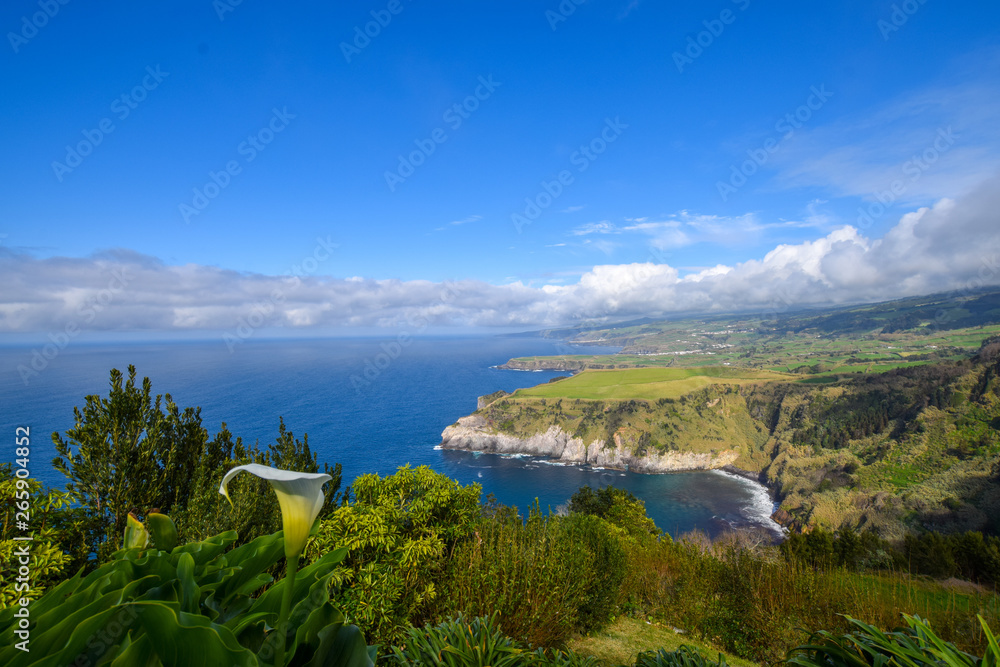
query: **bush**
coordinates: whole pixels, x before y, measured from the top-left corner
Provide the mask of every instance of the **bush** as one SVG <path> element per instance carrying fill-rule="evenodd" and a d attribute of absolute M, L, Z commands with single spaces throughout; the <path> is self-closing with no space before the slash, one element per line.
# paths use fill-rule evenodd
<path fill-rule="evenodd" d="M 720 653 L 718 661 L 705 658 L 698 649 L 683 644 L 675 651 L 669 652 L 664 649 L 639 653 L 636 660 L 635 667 L 728 667 L 724 655 Z"/>
<path fill-rule="evenodd" d="M 139 516 L 154 508 L 173 514 L 183 538 L 197 539 L 235 528 L 240 536 L 274 532 L 280 528 L 277 501 L 265 481 L 247 475 L 234 482 L 238 497 L 244 499 L 233 510 L 217 492 L 223 473 L 236 465 L 255 463 L 308 472 L 319 472 L 316 456 L 309 451 L 307 437 L 298 442 L 280 421 L 278 441 L 262 451 L 257 445 L 245 446 L 224 427 L 211 441 L 201 423 L 200 408 L 179 409 L 169 395 L 153 397 L 149 377 L 137 387 L 135 366 L 129 366 L 127 381 L 117 369 L 111 370 L 109 397 L 87 396 L 84 409 L 74 408 L 75 425 L 62 436 L 54 432 L 53 439 L 58 455 L 52 464 L 70 480 L 66 488 L 80 505 L 81 526 L 86 534 L 83 544 L 103 562 L 120 547 L 127 516 L 133 509 Z M 340 468 L 324 467 L 334 480 L 327 486 L 326 512 L 339 502 Z"/>
<path fill-rule="evenodd" d="M 660 536 L 661 532 L 652 520 L 647 516 L 644 503 L 628 491 L 612 486 L 605 487 L 595 492 L 590 486 L 583 486 L 569 499 L 569 512 L 596 516 L 622 528 L 631 536 L 642 539 L 652 536 Z"/>
<path fill-rule="evenodd" d="M 586 584 L 581 602 L 578 607 L 577 622 L 579 630 L 588 633 L 605 625 L 615 614 L 621 595 L 621 588 L 628 564 L 625 551 L 619 539 L 612 531 L 607 523 L 595 516 L 576 514 L 560 521 L 561 529 L 567 532 L 565 539 L 583 545 L 592 557 L 586 574 L 582 573 Z"/>
<path fill-rule="evenodd" d="M 502 509 L 478 522 L 471 538 L 459 543 L 452 554 L 436 608 L 441 617 L 460 612 L 472 616 L 496 616 L 496 621 L 507 635 L 536 646 L 558 646 L 565 642 L 578 627 L 579 610 L 588 598 L 588 579 L 592 571 L 593 556 L 584 544 L 575 542 L 557 520 L 544 517 L 535 506 L 524 523 L 516 514 Z"/>
<path fill-rule="evenodd" d="M 35 600 L 48 588 L 65 578 L 67 574 L 83 565 L 87 556 L 80 511 L 72 505 L 72 495 L 55 489 L 45 488 L 35 479 L 16 479 L 10 463 L 0 464 L 0 505 L 3 515 L 0 531 L 0 610 L 21 599 Z M 30 587 L 25 589 L 23 580 L 18 582 L 19 552 L 30 543 L 13 538 L 29 535 L 26 531 L 17 529 L 17 502 L 29 501 L 31 569 Z"/>
<path fill-rule="evenodd" d="M 809 644 L 798 646 L 789 653 L 786 664 L 802 667 L 828 667 L 896 664 L 914 667 L 947 665 L 951 667 L 974 667 L 996 665 L 1000 659 L 1000 647 L 985 621 L 978 617 L 988 643 L 985 654 L 982 659 L 959 650 L 951 643 L 944 641 L 932 632 L 928 624 L 918 617 L 903 615 L 908 627 L 885 633 L 872 626 L 851 618 L 847 618 L 859 630 L 854 633 L 836 636 L 826 631 L 820 631 L 811 636 Z"/>
<path fill-rule="evenodd" d="M 428 625 L 422 628 L 411 628 L 407 631 L 405 647 L 393 649 L 392 661 L 403 667 L 429 667 L 441 665 L 451 667 L 478 667 L 482 666 L 499 667 L 597 667 L 598 663 L 595 658 L 578 656 L 572 652 L 551 651 L 547 653 L 540 649 L 533 652 L 523 645 L 504 635 L 497 626 L 495 618 L 478 617 L 468 621 L 462 614 L 434 626 Z"/>
<path fill-rule="evenodd" d="M 437 581 L 445 566 L 447 556 L 459 539 L 470 534 L 474 522 L 480 515 L 480 486 L 472 485 L 465 487 L 425 466 L 414 469 L 405 466 L 392 476 L 362 475 L 354 483 L 355 502 L 339 508 L 322 522 L 318 534 L 307 549 L 306 558 L 314 561 L 331 549 L 342 546 L 347 549 L 346 558 L 335 571 L 332 581 L 348 618 L 366 628 L 373 643 L 388 645 L 402 640 L 408 626 L 429 620 L 429 608 L 438 594 Z"/>
<path fill-rule="evenodd" d="M 939 533 L 929 532 L 918 535 L 909 535 L 904 538 L 902 559 L 914 572 L 941 578 L 956 576 L 986 584 L 1000 584 L 1000 537 L 986 536 L 978 532 L 970 531 L 959 534 L 943 535 Z"/>
<path fill-rule="evenodd" d="M 416 667 L 470 665 L 489 665 L 493 667 L 513 667 L 526 664 L 529 659 L 527 651 L 501 632 L 495 625 L 492 619 L 477 618 L 467 621 L 460 613 L 456 618 L 445 621 L 435 626 L 428 625 L 422 628 L 411 628 L 406 632 L 404 649 L 393 647 L 393 656 L 397 664 L 407 667 Z"/>

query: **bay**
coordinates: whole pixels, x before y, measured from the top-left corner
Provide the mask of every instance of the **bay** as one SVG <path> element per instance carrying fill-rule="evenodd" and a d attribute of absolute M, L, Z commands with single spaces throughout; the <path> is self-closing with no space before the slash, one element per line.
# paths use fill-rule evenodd
<path fill-rule="evenodd" d="M 108 395 L 110 369 L 136 365 L 138 377 L 150 376 L 154 393 L 169 393 L 180 407 L 201 406 L 204 427 L 213 435 L 223 424 L 246 441 L 272 442 L 278 431 L 279 416 L 298 437 L 307 432 L 310 446 L 322 461 L 342 463 L 346 482 L 363 473 L 391 474 L 402 465 L 426 465 L 465 484 L 478 483 L 501 502 L 525 509 L 537 498 L 542 510 L 558 508 L 583 484 L 598 488 L 611 484 L 627 489 L 646 502 L 647 511 L 659 527 L 675 535 L 697 528 L 713 536 L 732 526 L 758 525 L 777 532 L 769 516 L 774 506 L 764 487 L 751 481 L 721 472 L 695 472 L 652 475 L 561 465 L 531 457 L 507 457 L 435 449 L 443 428 L 475 410 L 477 397 L 501 389 L 509 391 L 547 381 L 561 373 L 500 370 L 496 366 L 515 356 L 610 352 L 610 348 L 574 347 L 547 339 L 470 336 L 464 337 L 246 340 L 230 349 L 222 340 L 68 345 L 36 375 L 23 379 L 18 367 L 31 367 L 32 347 L 0 347 L 0 403 L 3 407 L 0 428 L 8 445 L 0 453 L 0 461 L 14 460 L 14 429 L 28 425 L 32 435 L 31 468 L 33 477 L 62 487 L 66 480 L 50 466 L 55 451 L 50 434 L 73 427 L 73 406 L 83 406 L 86 394 Z"/>

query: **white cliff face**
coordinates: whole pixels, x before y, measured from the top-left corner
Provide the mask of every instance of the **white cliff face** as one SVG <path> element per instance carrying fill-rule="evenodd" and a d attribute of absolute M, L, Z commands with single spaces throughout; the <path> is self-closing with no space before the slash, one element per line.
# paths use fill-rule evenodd
<path fill-rule="evenodd" d="M 722 450 L 714 455 L 706 453 L 664 452 L 649 452 L 639 458 L 626 449 L 616 433 L 614 447 L 605 448 L 605 441 L 598 439 L 588 445 L 580 438 L 571 437 L 557 425 L 550 426 L 545 432 L 533 435 L 526 439 L 498 432 L 490 428 L 481 415 L 471 415 L 460 419 L 457 424 L 447 427 L 442 434 L 441 448 L 492 453 L 515 454 L 526 454 L 547 457 L 569 463 L 587 463 L 595 466 L 651 473 L 719 468 L 734 463 L 740 455 L 737 450 Z"/>

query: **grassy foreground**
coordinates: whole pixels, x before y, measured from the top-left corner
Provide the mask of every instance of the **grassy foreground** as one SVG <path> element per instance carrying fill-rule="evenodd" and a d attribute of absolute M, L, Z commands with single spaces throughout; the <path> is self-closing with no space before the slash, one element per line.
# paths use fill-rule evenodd
<path fill-rule="evenodd" d="M 630 664 L 641 651 L 664 649 L 674 651 L 685 645 L 698 649 L 707 657 L 714 660 L 718 658 L 720 652 L 725 656 L 726 662 L 734 667 L 751 667 L 757 664 L 720 650 L 685 632 L 677 633 L 672 626 L 630 617 L 620 617 L 607 627 L 590 635 L 577 637 L 567 643 L 567 647 L 579 654 L 595 657 L 603 663 L 609 665 L 621 665 Z"/>

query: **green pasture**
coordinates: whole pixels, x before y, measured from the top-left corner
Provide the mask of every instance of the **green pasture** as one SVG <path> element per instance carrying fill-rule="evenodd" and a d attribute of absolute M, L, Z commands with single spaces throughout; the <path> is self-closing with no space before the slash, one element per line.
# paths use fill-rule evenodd
<path fill-rule="evenodd" d="M 516 397 L 527 397 L 610 400 L 677 398 L 710 384 L 738 384 L 753 382 L 795 379 L 792 375 L 766 370 L 720 367 L 699 367 L 695 368 L 641 368 L 606 370 L 588 370 L 566 379 L 516 391 Z"/>

